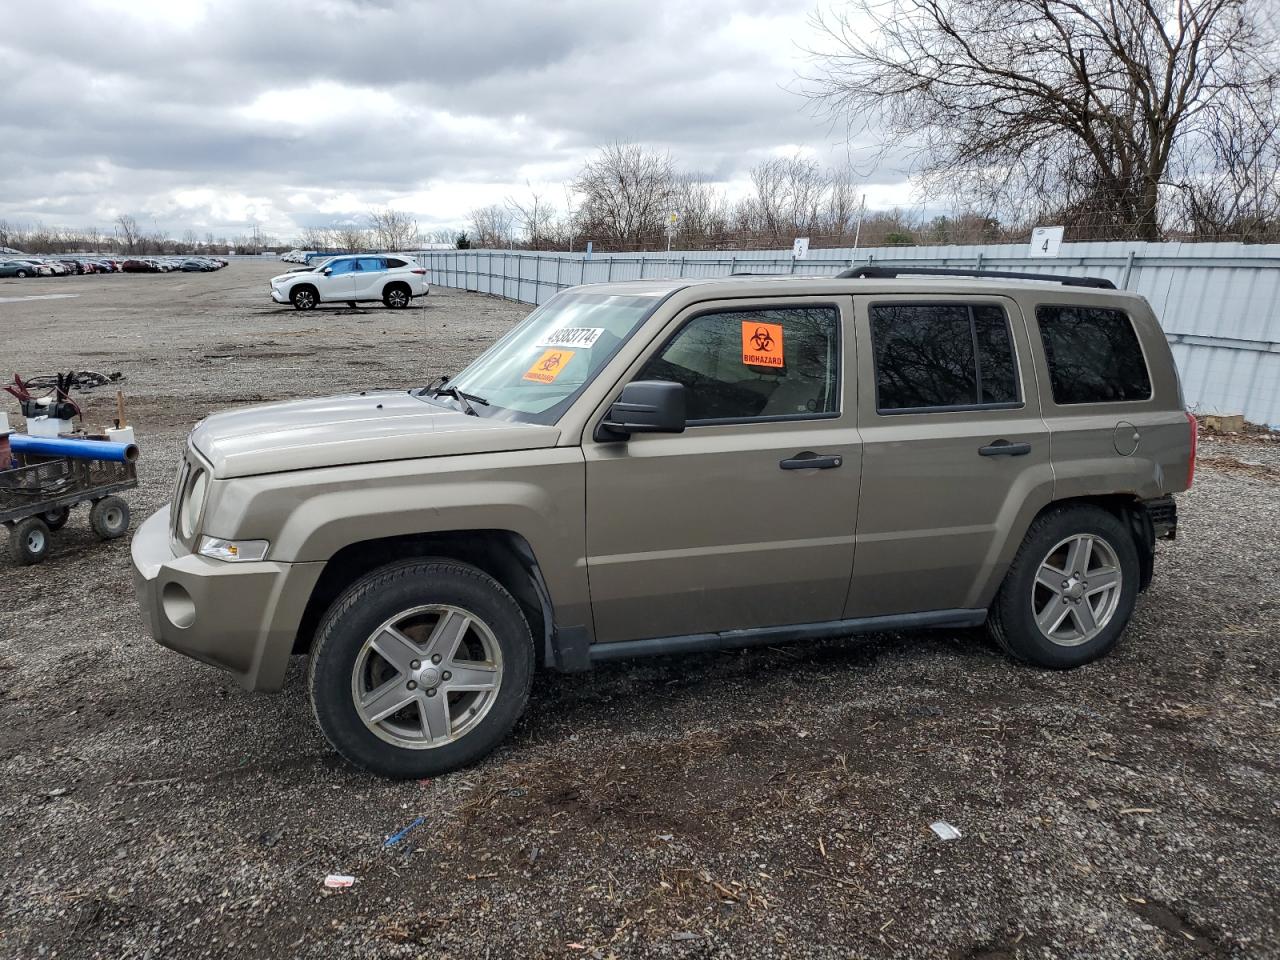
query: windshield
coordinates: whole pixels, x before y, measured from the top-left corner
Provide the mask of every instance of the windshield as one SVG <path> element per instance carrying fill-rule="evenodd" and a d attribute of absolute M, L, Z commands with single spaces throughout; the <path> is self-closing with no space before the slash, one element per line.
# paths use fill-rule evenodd
<path fill-rule="evenodd" d="M 583 292 L 564 292 L 541 306 L 449 382 L 447 386 L 484 399 L 489 405 L 476 407 L 480 416 L 548 424 L 555 423 L 582 389 L 661 302 L 668 291 L 658 291 L 651 294 L 623 295 Z"/>

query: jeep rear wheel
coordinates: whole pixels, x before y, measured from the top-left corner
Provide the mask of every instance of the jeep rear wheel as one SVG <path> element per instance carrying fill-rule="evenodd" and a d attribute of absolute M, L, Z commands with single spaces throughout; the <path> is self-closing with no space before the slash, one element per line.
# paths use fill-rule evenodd
<path fill-rule="evenodd" d="M 535 656 L 529 627 L 516 601 L 499 583 L 473 566 L 446 560 L 412 560 L 386 566 L 360 579 L 335 602 L 321 622 L 311 657 L 308 676 L 314 715 L 326 739 L 346 760 L 373 773 L 394 778 L 419 778 L 447 773 L 483 758 L 507 735 L 526 707 Z"/>
<path fill-rule="evenodd" d="M 1140 575 L 1138 553 L 1130 532 L 1118 518 L 1097 506 L 1078 504 L 1051 509 L 1033 523 L 992 606 L 987 624 L 995 642 L 1015 657 L 1043 667 L 1061 669 L 1083 665 L 1109 652 L 1127 625 L 1135 605 Z"/>

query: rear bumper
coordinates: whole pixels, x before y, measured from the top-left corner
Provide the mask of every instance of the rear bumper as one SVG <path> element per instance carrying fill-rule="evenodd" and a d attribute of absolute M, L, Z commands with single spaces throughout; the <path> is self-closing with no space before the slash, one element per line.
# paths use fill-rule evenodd
<path fill-rule="evenodd" d="M 303 611 L 324 565 L 320 563 L 280 563 L 276 562 L 230 563 L 190 554 L 176 557 L 169 543 L 169 507 L 149 517 L 136 531 L 131 546 L 134 588 L 151 636 L 161 645 L 232 673 L 243 687 L 252 690 L 280 689 Z"/>

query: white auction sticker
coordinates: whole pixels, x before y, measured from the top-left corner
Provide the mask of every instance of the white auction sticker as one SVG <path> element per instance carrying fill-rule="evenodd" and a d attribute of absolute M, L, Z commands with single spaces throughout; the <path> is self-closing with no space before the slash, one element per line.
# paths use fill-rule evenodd
<path fill-rule="evenodd" d="M 604 332 L 603 328 L 562 327 L 551 331 L 535 344 L 539 347 L 574 347 L 591 348 Z"/>

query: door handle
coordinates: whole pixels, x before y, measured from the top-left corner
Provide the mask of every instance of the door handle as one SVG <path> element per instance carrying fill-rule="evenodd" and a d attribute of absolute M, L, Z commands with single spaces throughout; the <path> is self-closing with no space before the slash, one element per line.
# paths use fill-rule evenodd
<path fill-rule="evenodd" d="M 979 448 L 978 454 L 985 457 L 1002 456 L 1021 456 L 1029 454 L 1031 450 L 1031 444 L 1027 442 L 1011 442 L 1004 439 L 998 439 L 990 444 Z"/>
<path fill-rule="evenodd" d="M 784 470 L 821 469 L 830 469 L 840 467 L 843 462 L 843 457 L 832 455 L 820 455 L 810 451 L 798 453 L 795 457 L 781 460 L 779 466 Z"/>

